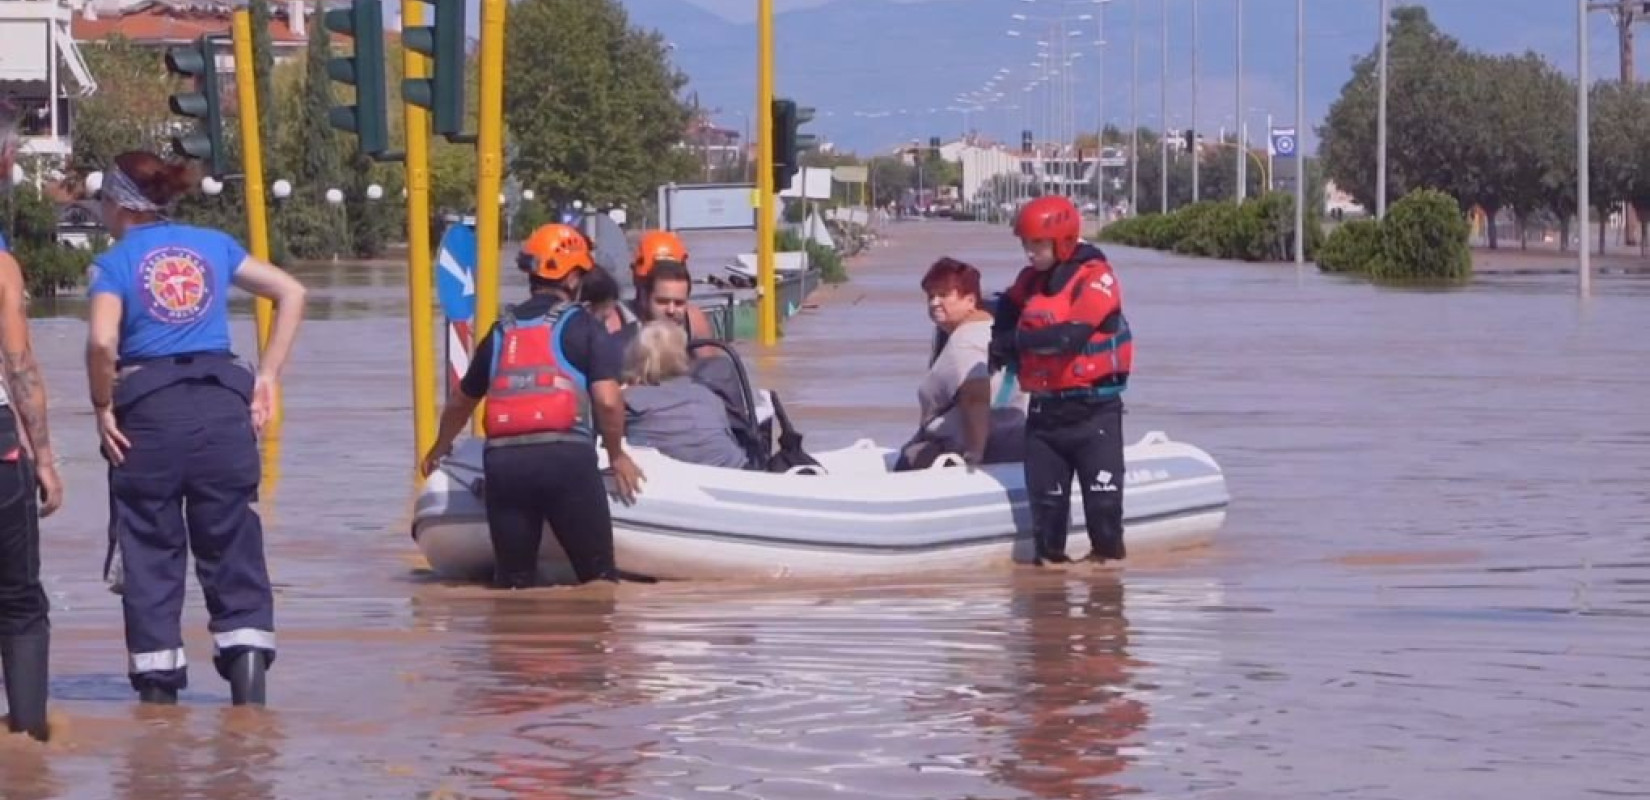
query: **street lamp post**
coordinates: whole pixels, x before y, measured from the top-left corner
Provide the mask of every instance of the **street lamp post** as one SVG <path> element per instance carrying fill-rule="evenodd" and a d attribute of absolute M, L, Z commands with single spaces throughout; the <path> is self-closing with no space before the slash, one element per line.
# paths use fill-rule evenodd
<path fill-rule="evenodd" d="M 1192 64 L 1190 126 L 1192 131 L 1189 144 L 1191 159 L 1192 202 L 1196 204 L 1199 200 L 1199 157 L 1197 125 L 1199 56 L 1198 51 L 1199 44 L 1198 25 L 1198 0 L 1192 0 Z"/>
<path fill-rule="evenodd" d="M 1305 245 L 1304 225 L 1305 221 L 1306 179 L 1306 159 L 1301 146 L 1306 130 L 1305 101 L 1305 0 L 1297 0 L 1296 85 L 1296 114 L 1294 158 L 1296 172 L 1295 177 L 1295 261 L 1298 271 L 1304 269 L 1305 261 L 1304 249 Z"/>
<path fill-rule="evenodd" d="M 1243 60 L 1243 47 L 1244 43 L 1243 28 L 1243 0 L 1236 0 L 1236 45 L 1235 49 L 1236 73 L 1236 111 L 1241 116 L 1237 126 L 1238 148 L 1236 170 L 1236 187 L 1235 196 L 1237 203 L 1242 204 L 1246 198 L 1247 180 L 1247 118 L 1245 114 Z"/>
<path fill-rule="evenodd" d="M 1376 199 L 1376 219 L 1384 219 L 1387 203 L 1387 134 L 1388 86 L 1389 0 L 1380 0 L 1379 67 L 1377 152 Z"/>
<path fill-rule="evenodd" d="M 1589 7 L 1588 0 L 1577 0 L 1578 6 L 1577 34 L 1578 38 L 1577 156 L 1578 184 L 1577 218 L 1578 222 L 1578 293 L 1584 299 L 1590 294 L 1590 255 L 1587 239 L 1590 205 L 1590 185 L 1589 174 L 1590 160 L 1589 57 L 1588 15 Z"/>
<path fill-rule="evenodd" d="M 1131 16 L 1132 28 L 1131 43 L 1132 49 L 1131 86 L 1130 204 L 1130 215 L 1138 216 L 1139 212 L 1138 198 L 1139 130 L 1138 106 L 1139 100 L 1139 50 L 1140 36 L 1139 13 L 1142 0 L 1134 0 Z"/>
<path fill-rule="evenodd" d="M 1160 0 L 1161 24 L 1161 40 L 1160 44 L 1161 56 L 1160 90 L 1161 116 L 1160 126 L 1161 134 L 1160 151 L 1161 173 L 1160 199 L 1161 213 L 1166 215 L 1169 211 L 1168 190 L 1169 161 L 1168 96 L 1168 86 L 1169 64 L 1168 45 L 1169 19 L 1167 4 L 1168 0 Z"/>

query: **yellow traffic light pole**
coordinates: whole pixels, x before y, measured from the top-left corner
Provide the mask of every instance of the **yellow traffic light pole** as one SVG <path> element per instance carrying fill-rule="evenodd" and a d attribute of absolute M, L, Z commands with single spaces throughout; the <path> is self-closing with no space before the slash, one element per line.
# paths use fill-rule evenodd
<path fill-rule="evenodd" d="M 415 452 L 414 463 L 429 450 L 437 434 L 433 300 L 433 272 L 431 235 L 429 155 L 430 137 L 429 112 L 416 104 L 403 100 L 406 156 L 409 263 L 408 283 Z M 403 47 L 404 75 L 411 80 L 428 76 L 430 66 L 427 58 L 410 48 Z M 423 25 L 423 0 L 401 0 L 403 29 Z"/>
<path fill-rule="evenodd" d="M 496 319 L 499 303 L 499 278 L 501 207 L 498 199 L 502 184 L 503 132 L 503 97 L 506 0 L 481 0 L 480 79 L 476 232 L 477 242 L 475 334 L 478 341 L 490 330 Z M 480 436 L 484 404 L 478 404 L 473 421 L 473 433 Z"/>
<path fill-rule="evenodd" d="M 775 200 L 773 144 L 774 134 L 772 114 L 774 33 L 773 0 L 758 0 L 758 74 L 757 89 L 758 153 L 756 202 L 758 249 L 758 340 L 763 347 L 777 344 L 778 331 L 775 256 Z"/>
<path fill-rule="evenodd" d="M 250 251 L 253 256 L 266 262 L 271 259 L 265 199 L 266 186 L 264 178 L 259 124 L 260 116 L 256 87 L 250 9 L 247 0 L 242 0 L 233 11 L 233 36 L 239 119 L 242 138 L 242 155 Z M 254 308 L 258 350 L 261 355 L 268 341 L 273 312 L 272 302 L 260 297 L 255 300 Z M 278 425 L 281 415 L 281 404 L 277 397 L 271 423 Z M 207 69 L 215 69 L 215 63 L 208 63 Z"/>
<path fill-rule="evenodd" d="M 233 38 L 244 178 L 246 189 L 246 206 L 251 254 L 267 262 L 270 258 L 259 120 L 259 107 L 256 89 L 250 10 L 246 2 L 241 2 L 233 13 Z M 259 297 L 255 304 L 258 349 L 261 353 L 267 342 L 272 316 L 272 302 Z M 215 69 L 215 65 L 208 63 L 208 68 Z"/>

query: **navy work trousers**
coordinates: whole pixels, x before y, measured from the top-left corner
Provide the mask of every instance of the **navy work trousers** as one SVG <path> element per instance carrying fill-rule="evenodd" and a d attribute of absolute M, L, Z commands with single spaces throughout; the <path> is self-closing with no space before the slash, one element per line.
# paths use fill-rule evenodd
<path fill-rule="evenodd" d="M 250 649 L 260 651 L 268 664 L 274 659 L 273 597 L 264 556 L 261 522 L 254 508 L 260 476 L 260 461 L 246 395 L 197 372 L 148 393 L 116 411 L 119 425 L 131 444 L 122 465 L 110 468 L 113 526 L 123 559 L 123 606 L 132 685 L 139 690 L 148 687 L 182 689 L 188 682 L 181 627 L 188 554 L 191 550 L 209 614 L 217 671 L 224 676 L 235 659 Z M 144 369 L 176 369 L 164 364 Z"/>
<path fill-rule="evenodd" d="M 9 406 L 0 406 L 0 637 L 28 636 L 47 630 L 49 604 L 40 581 L 40 542 L 37 488 L 34 464 L 22 453 L 15 414 Z"/>
<path fill-rule="evenodd" d="M 1125 467 L 1121 401 L 1110 398 L 1101 400 L 1034 400 L 1028 416 L 1024 470 L 1034 527 L 1038 561 L 1065 561 L 1073 475 L 1079 480 L 1086 525 L 1094 557 L 1119 560 L 1125 557 L 1123 496 Z"/>

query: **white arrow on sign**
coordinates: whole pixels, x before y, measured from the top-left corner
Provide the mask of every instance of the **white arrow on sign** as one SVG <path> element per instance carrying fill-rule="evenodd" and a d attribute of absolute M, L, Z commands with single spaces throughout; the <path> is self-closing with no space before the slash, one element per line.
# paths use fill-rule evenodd
<path fill-rule="evenodd" d="M 442 249 L 438 261 L 441 268 L 460 282 L 463 287 L 463 296 L 471 296 L 475 294 L 475 285 L 473 276 L 459 265 L 448 250 Z"/>

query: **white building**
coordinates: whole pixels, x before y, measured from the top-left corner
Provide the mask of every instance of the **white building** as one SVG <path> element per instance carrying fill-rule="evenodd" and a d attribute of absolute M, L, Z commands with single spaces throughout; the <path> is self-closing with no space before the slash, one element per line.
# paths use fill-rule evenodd
<path fill-rule="evenodd" d="M 22 154 L 62 159 L 68 155 L 70 146 L 71 97 L 90 95 L 96 91 L 96 83 L 78 49 L 71 28 L 76 8 L 61 0 L 0 0 L 0 82 L 0 92 L 8 96 L 25 113 L 21 124 Z"/>

